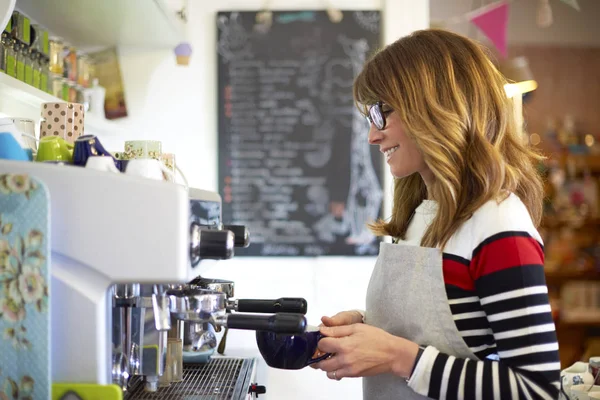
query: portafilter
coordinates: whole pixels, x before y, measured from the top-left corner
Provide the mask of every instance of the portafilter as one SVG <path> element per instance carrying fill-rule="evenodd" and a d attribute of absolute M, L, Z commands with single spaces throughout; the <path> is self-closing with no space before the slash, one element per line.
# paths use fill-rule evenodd
<path fill-rule="evenodd" d="M 269 315 L 259 315 L 240 313 L 227 313 L 227 298 L 225 293 L 212 291 L 195 287 L 187 287 L 183 288 L 173 289 L 168 290 L 170 312 L 174 318 L 188 322 L 203 323 L 207 322 L 220 327 L 226 327 L 231 329 L 255 330 L 291 334 L 303 333 L 306 328 L 306 320 L 303 314 L 297 313 L 280 313 Z"/>

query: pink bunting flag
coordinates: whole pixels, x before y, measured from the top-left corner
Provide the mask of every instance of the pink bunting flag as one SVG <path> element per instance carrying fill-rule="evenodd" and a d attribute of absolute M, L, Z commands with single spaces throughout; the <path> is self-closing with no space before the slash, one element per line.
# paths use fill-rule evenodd
<path fill-rule="evenodd" d="M 470 17 L 470 21 L 478 27 L 491 41 L 503 57 L 507 57 L 507 28 L 508 22 L 509 4 L 505 1 L 499 1 L 499 2 L 492 4 L 481 9 L 475 14 Z"/>

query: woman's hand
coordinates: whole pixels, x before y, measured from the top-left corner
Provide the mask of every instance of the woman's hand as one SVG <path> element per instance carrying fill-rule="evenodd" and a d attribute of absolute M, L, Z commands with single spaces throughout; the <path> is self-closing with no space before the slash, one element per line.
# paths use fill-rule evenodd
<path fill-rule="evenodd" d="M 344 377 L 358 377 L 371 376 L 386 373 L 392 373 L 403 378 L 410 376 L 418 351 L 418 345 L 403 338 L 391 335 L 383 330 L 366 324 L 353 324 L 330 327 L 322 327 L 320 332 L 327 337 L 320 340 L 318 345 L 320 352 L 333 354 L 333 356 L 316 364 L 317 368 L 326 371 L 329 378 L 339 380 Z"/>
<path fill-rule="evenodd" d="M 329 327 L 349 325 L 361 323 L 363 322 L 363 317 L 361 313 L 357 311 L 353 310 L 351 311 L 343 311 L 338 313 L 331 317 L 325 316 L 321 317 L 322 324 L 318 327 Z M 318 348 L 316 352 L 312 358 L 317 358 L 322 356 L 326 353 L 320 351 Z M 318 369 L 318 364 L 311 364 L 311 368 Z"/>
<path fill-rule="evenodd" d="M 350 325 L 364 322 L 363 321 L 363 317 L 361 313 L 357 311 L 343 311 L 338 313 L 332 317 L 323 316 L 321 319 L 323 325 L 327 327 L 341 326 L 346 325 Z"/>

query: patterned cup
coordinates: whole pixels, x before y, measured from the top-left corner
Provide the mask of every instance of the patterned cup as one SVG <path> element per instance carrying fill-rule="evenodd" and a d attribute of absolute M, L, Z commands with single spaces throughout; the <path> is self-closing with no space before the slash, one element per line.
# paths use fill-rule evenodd
<path fill-rule="evenodd" d="M 162 144 L 160 141 L 146 140 L 135 140 L 131 141 L 125 141 L 125 150 L 122 154 L 123 159 L 129 160 L 134 159 L 155 159 L 160 160 L 162 153 Z"/>
<path fill-rule="evenodd" d="M 62 102 L 55 103 L 46 103 L 42 104 L 41 113 L 42 118 L 40 124 L 40 137 L 51 136 L 56 136 L 61 137 L 73 145 L 76 139 L 84 133 L 84 109 L 82 104 Z"/>
<path fill-rule="evenodd" d="M 163 163 L 169 170 L 172 174 L 168 177 L 165 173 L 165 180 L 167 180 L 172 181 L 174 176 L 175 176 L 176 171 L 175 160 L 175 155 L 172 153 L 163 153 L 160 158 L 160 159 Z"/>

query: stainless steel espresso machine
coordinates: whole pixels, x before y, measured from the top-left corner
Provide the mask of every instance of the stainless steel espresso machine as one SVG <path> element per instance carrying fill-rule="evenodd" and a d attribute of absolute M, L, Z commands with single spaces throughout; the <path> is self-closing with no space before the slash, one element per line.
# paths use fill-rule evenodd
<path fill-rule="evenodd" d="M 218 359 L 203 365 L 183 363 L 182 352 L 204 352 L 217 346 L 217 337 L 214 333 L 226 328 L 221 344 L 225 343 L 227 329 L 244 329 L 290 333 L 303 333 L 306 326 L 304 315 L 307 310 L 307 302 L 301 298 L 284 298 L 271 300 L 235 298 L 234 282 L 196 276 L 187 284 L 115 284 L 112 289 L 113 382 L 121 387 L 128 399 L 162 398 L 167 395 L 171 398 L 190 398 L 190 395 L 220 398 L 244 399 L 265 391 L 263 387 L 252 384 L 253 359 Z M 204 260 L 225 260 L 234 257 L 235 247 L 247 247 L 250 243 L 248 230 L 243 226 L 222 225 L 221 220 L 221 198 L 216 193 L 195 189 L 189 189 L 190 201 L 190 264 L 193 270 Z M 242 364 L 235 382 L 221 382 L 213 364 L 236 361 Z M 220 382 L 216 385 L 206 385 L 215 379 Z M 188 381 L 192 379 L 200 384 L 195 386 Z M 201 369 L 211 376 L 202 376 Z M 222 371 L 226 375 L 231 375 L 231 371 Z M 225 393 L 228 388 L 231 394 Z"/>
<path fill-rule="evenodd" d="M 174 183 L 150 180 L 122 174 L 113 174 L 79 167 L 0 160 L 0 172 L 31 175 L 43 182 L 49 191 L 51 223 L 50 247 L 51 377 L 53 384 L 76 385 L 119 385 L 114 398 L 233 399 L 248 399 L 256 389 L 252 376 L 255 360 L 218 357 L 205 364 L 185 365 L 179 362 L 183 351 L 200 351 L 217 346 L 215 333 L 222 328 L 265 330 L 300 334 L 305 328 L 306 302 L 301 299 L 247 300 L 234 298 L 233 283 L 198 277 L 198 266 L 205 260 L 223 260 L 233 257 L 235 246 L 246 246 L 249 240 L 246 228 L 221 225 L 221 199 L 216 193 L 186 188 Z"/>

